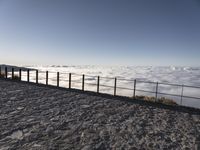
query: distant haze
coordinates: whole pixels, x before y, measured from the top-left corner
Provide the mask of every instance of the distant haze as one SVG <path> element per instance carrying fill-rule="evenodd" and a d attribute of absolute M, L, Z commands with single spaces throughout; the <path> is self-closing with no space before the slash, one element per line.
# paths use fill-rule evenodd
<path fill-rule="evenodd" d="M 200 2 L 197 0 L 37 0 L 0 0 L 0 64 L 38 64 L 87 65 L 150 65 L 161 66 L 165 65 L 190 66 L 199 66 L 200 50 Z"/>

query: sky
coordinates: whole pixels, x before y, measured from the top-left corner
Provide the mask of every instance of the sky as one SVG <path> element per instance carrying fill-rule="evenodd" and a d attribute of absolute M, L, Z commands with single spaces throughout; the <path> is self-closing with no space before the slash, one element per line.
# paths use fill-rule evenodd
<path fill-rule="evenodd" d="M 21 64 L 58 65 L 140 65 L 165 66 L 169 65 L 186 66 L 199 66 L 200 62 L 200 0 L 0 0 L 0 64 Z"/>

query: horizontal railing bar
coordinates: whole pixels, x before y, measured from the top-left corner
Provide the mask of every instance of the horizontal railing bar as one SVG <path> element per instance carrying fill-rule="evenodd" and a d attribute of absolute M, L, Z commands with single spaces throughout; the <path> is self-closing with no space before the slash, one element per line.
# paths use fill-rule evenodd
<path fill-rule="evenodd" d="M 47 72 L 50 74 L 57 74 L 57 72 L 49 71 Z"/>
<path fill-rule="evenodd" d="M 172 96 L 181 97 L 181 95 L 174 94 L 170 94 L 166 93 L 158 92 L 158 94 L 167 95 Z M 195 97 L 183 95 L 182 97 L 185 98 L 198 99 L 200 99 L 200 97 Z"/>
<path fill-rule="evenodd" d="M 98 78 L 98 76 L 89 75 L 85 75 L 85 77 L 91 77 Z"/>
<path fill-rule="evenodd" d="M 117 89 L 121 89 L 130 90 L 134 90 L 134 89 L 122 87 L 116 87 Z"/>
<path fill-rule="evenodd" d="M 133 81 L 134 83 L 134 80 L 128 79 L 117 78 L 117 80 L 124 81 L 131 81 L 132 82 Z"/>
<path fill-rule="evenodd" d="M 116 79 L 113 77 L 114 78 L 110 77 L 99 77 L 102 79 Z"/>
<path fill-rule="evenodd" d="M 196 97 L 188 96 L 181 96 L 184 98 L 197 99 L 199 99 L 200 101 L 200 97 Z"/>
<path fill-rule="evenodd" d="M 87 85 L 91 85 L 96 86 L 98 84 L 92 83 L 84 83 Z"/>
<path fill-rule="evenodd" d="M 67 72 L 58 72 L 61 74 L 69 75 L 69 73 Z"/>
<path fill-rule="evenodd" d="M 67 79 L 60 79 L 60 81 L 70 81 Z"/>
<path fill-rule="evenodd" d="M 164 85 L 177 86 L 179 87 L 180 85 L 181 87 L 184 86 L 179 84 L 167 83 L 159 82 L 159 85 Z"/>
<path fill-rule="evenodd" d="M 103 85 L 105 84 L 100 84 L 99 86 L 107 87 L 114 88 L 113 86 Z"/>
<path fill-rule="evenodd" d="M 80 76 L 82 76 L 82 74 L 75 73 L 71 73 L 71 75 Z"/>
<path fill-rule="evenodd" d="M 200 89 L 200 86 L 193 86 L 187 85 L 183 85 L 183 87 L 190 88 L 195 88 Z"/>
<path fill-rule="evenodd" d="M 135 89 L 135 91 L 139 91 L 149 93 L 155 93 L 157 92 L 143 90 L 139 89 Z"/>
<path fill-rule="evenodd" d="M 141 83 L 146 83 L 153 84 L 157 84 L 157 82 L 149 81 L 137 80 L 136 80 L 138 84 L 138 82 Z"/>
<path fill-rule="evenodd" d="M 158 92 L 158 94 L 171 96 L 180 97 L 181 97 L 181 95 L 174 94 L 166 93 Z M 183 97 L 184 96 L 182 96 L 182 97 Z"/>
<path fill-rule="evenodd" d="M 38 73 L 46 73 L 46 71 L 38 71 Z"/>
<path fill-rule="evenodd" d="M 71 80 L 71 83 L 81 83 L 83 82 L 79 81 Z"/>

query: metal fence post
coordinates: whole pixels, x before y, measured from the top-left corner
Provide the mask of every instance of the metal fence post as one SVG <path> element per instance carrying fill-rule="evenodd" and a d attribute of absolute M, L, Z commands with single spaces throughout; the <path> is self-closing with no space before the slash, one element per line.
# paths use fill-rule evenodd
<path fill-rule="evenodd" d="M 180 104 L 182 105 L 183 94 L 184 86 L 183 84 L 182 86 L 181 96 L 181 100 Z"/>
<path fill-rule="evenodd" d="M 100 77 L 98 75 L 97 80 L 97 93 L 99 93 L 99 89 Z"/>
<path fill-rule="evenodd" d="M 14 68 L 12 68 L 12 79 L 14 79 Z"/>
<path fill-rule="evenodd" d="M 82 89 L 84 92 L 84 85 L 85 75 L 83 73 L 82 80 Z"/>
<path fill-rule="evenodd" d="M 27 80 L 29 83 L 29 68 L 27 71 Z"/>
<path fill-rule="evenodd" d="M 46 71 L 46 85 L 48 85 L 48 71 Z"/>
<path fill-rule="evenodd" d="M 38 70 L 36 70 L 36 84 L 38 84 Z"/>
<path fill-rule="evenodd" d="M 158 81 L 156 84 L 156 88 L 155 99 L 155 103 L 157 101 L 158 95 Z"/>
<path fill-rule="evenodd" d="M 59 72 L 57 72 L 57 87 L 59 87 Z"/>
<path fill-rule="evenodd" d="M 71 89 L 71 73 L 69 73 L 69 89 Z"/>
<path fill-rule="evenodd" d="M 116 90 L 117 82 L 117 78 L 115 78 L 114 85 L 114 96 L 116 96 Z"/>
<path fill-rule="evenodd" d="M 136 96 L 136 78 L 134 81 L 134 86 L 133 97 L 135 100 Z"/>
<path fill-rule="evenodd" d="M 19 78 L 21 82 L 21 67 L 19 70 Z"/>
<path fill-rule="evenodd" d="M 1 72 L 1 65 L 0 68 L 0 78 L 2 73 Z"/>
<path fill-rule="evenodd" d="M 7 67 L 5 67 L 5 76 L 6 80 L 8 76 L 7 77 L 8 73 L 7 75 L 8 71 L 7 73 Z"/>

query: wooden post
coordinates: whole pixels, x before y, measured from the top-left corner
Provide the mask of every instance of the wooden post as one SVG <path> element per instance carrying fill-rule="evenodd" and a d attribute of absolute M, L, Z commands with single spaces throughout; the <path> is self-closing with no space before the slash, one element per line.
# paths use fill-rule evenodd
<path fill-rule="evenodd" d="M 69 73 L 69 89 L 71 89 L 71 73 Z"/>
<path fill-rule="evenodd" d="M 19 70 L 19 76 L 21 82 L 21 67 Z"/>
<path fill-rule="evenodd" d="M 59 72 L 57 72 L 57 87 L 59 87 Z"/>
<path fill-rule="evenodd" d="M 27 82 L 29 82 L 29 68 L 27 71 Z"/>
<path fill-rule="evenodd" d="M 114 86 L 114 96 L 116 96 L 116 90 L 117 82 L 117 78 L 115 78 L 115 79 L 114 83 L 115 81 Z"/>
<path fill-rule="evenodd" d="M 158 81 L 156 84 L 156 88 L 155 99 L 155 103 L 157 101 L 158 95 Z"/>
<path fill-rule="evenodd" d="M 136 96 L 136 78 L 134 81 L 134 86 L 133 97 L 135 100 Z"/>
<path fill-rule="evenodd" d="M 182 86 L 181 96 L 181 100 L 180 104 L 182 105 L 183 94 L 184 86 L 183 84 Z"/>
<path fill-rule="evenodd" d="M 100 77 L 98 75 L 97 82 L 97 93 L 99 93 L 99 87 L 100 81 Z"/>
<path fill-rule="evenodd" d="M 12 68 L 12 79 L 14 79 L 14 68 Z"/>
<path fill-rule="evenodd" d="M 1 65 L 0 67 L 0 78 L 1 76 Z"/>
<path fill-rule="evenodd" d="M 36 70 L 36 84 L 38 84 L 38 70 Z"/>
<path fill-rule="evenodd" d="M 7 67 L 5 67 L 5 76 L 6 80 L 8 76 L 7 77 L 8 73 L 7 75 L 8 71 L 7 73 Z"/>
<path fill-rule="evenodd" d="M 85 75 L 83 73 L 82 80 L 82 89 L 84 92 L 84 85 Z"/>
<path fill-rule="evenodd" d="M 46 85 L 48 85 L 48 71 L 46 71 Z"/>

